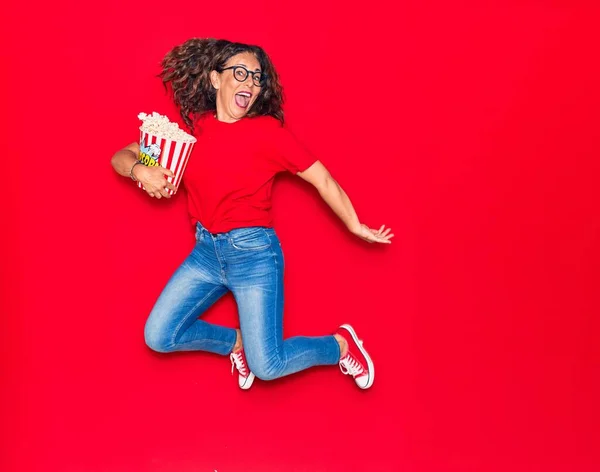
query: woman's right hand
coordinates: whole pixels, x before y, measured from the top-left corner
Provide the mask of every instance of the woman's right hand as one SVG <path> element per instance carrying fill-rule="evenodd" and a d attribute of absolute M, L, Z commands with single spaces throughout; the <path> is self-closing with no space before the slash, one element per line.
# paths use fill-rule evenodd
<path fill-rule="evenodd" d="M 143 186 L 149 196 L 159 199 L 163 197 L 170 198 L 168 191 L 169 189 L 175 192 L 175 186 L 165 178 L 168 177 L 174 177 L 173 172 L 160 166 L 154 166 L 150 167 L 143 165 L 136 165 L 132 172 L 134 176 Z"/>

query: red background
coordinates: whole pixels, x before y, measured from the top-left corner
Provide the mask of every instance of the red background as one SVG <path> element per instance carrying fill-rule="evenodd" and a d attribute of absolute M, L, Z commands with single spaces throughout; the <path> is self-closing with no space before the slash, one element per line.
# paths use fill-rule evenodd
<path fill-rule="evenodd" d="M 544 1 L 498 2 L 391 1 L 363 3 L 308 1 L 298 4 L 275 2 L 107 1 L 92 7 L 74 1 L 9 3 L 2 15 L 2 166 L 4 178 L 1 331 L 1 471 L 363 471 L 589 471 L 600 469 L 598 421 L 599 367 L 597 270 L 599 261 L 598 172 L 598 12 L 591 2 Z M 344 321 L 354 324 L 374 358 L 378 374 L 372 390 L 363 393 L 333 367 L 315 369 L 271 383 L 259 382 L 247 393 L 238 389 L 226 358 L 199 353 L 158 355 L 143 345 L 143 324 L 158 294 L 193 244 L 183 196 L 157 202 L 113 172 L 108 161 L 115 150 L 138 138 L 138 111 L 176 114 L 155 77 L 160 59 L 171 47 L 193 36 L 228 38 L 262 45 L 271 56 L 285 85 L 288 125 L 330 170 L 350 196 L 362 220 L 371 226 L 390 225 L 397 234 L 391 247 L 369 245 L 350 236 L 311 186 L 292 176 L 281 177 L 274 189 L 274 215 L 286 256 L 286 335 L 329 333 Z M 234 299 L 226 296 L 206 317 L 212 322 L 236 324 Z"/>

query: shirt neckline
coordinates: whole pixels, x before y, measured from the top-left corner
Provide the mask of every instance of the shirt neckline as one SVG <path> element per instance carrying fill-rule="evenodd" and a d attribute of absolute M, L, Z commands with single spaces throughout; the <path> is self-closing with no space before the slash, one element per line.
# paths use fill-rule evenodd
<path fill-rule="evenodd" d="M 209 118 L 213 121 L 219 124 L 226 125 L 234 125 L 240 122 L 246 118 L 248 118 L 245 116 L 240 119 L 233 122 L 225 122 L 218 119 L 216 115 L 216 111 L 211 111 L 209 115 Z"/>

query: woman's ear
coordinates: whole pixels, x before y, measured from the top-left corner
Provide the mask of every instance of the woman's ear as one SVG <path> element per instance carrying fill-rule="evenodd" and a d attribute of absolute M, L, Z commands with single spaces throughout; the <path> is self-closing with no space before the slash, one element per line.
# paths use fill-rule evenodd
<path fill-rule="evenodd" d="M 216 70 L 212 70 L 210 73 L 210 80 L 213 87 L 214 88 L 217 90 L 219 89 L 220 83 L 220 77 L 217 71 Z"/>

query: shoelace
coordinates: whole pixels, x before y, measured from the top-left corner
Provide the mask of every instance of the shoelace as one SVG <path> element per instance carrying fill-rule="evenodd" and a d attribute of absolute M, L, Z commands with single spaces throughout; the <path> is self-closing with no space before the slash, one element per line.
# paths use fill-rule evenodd
<path fill-rule="evenodd" d="M 355 378 L 360 374 L 364 373 L 364 367 L 360 363 L 360 362 L 350 355 L 346 355 L 343 359 L 340 360 L 339 364 L 341 372 L 346 375 L 351 375 Z"/>
<path fill-rule="evenodd" d="M 230 354 L 231 363 L 232 367 L 231 373 L 233 376 L 234 370 L 234 365 L 239 372 L 243 377 L 247 377 L 248 374 L 246 365 L 243 358 L 242 351 L 238 351 L 240 352 Z"/>

